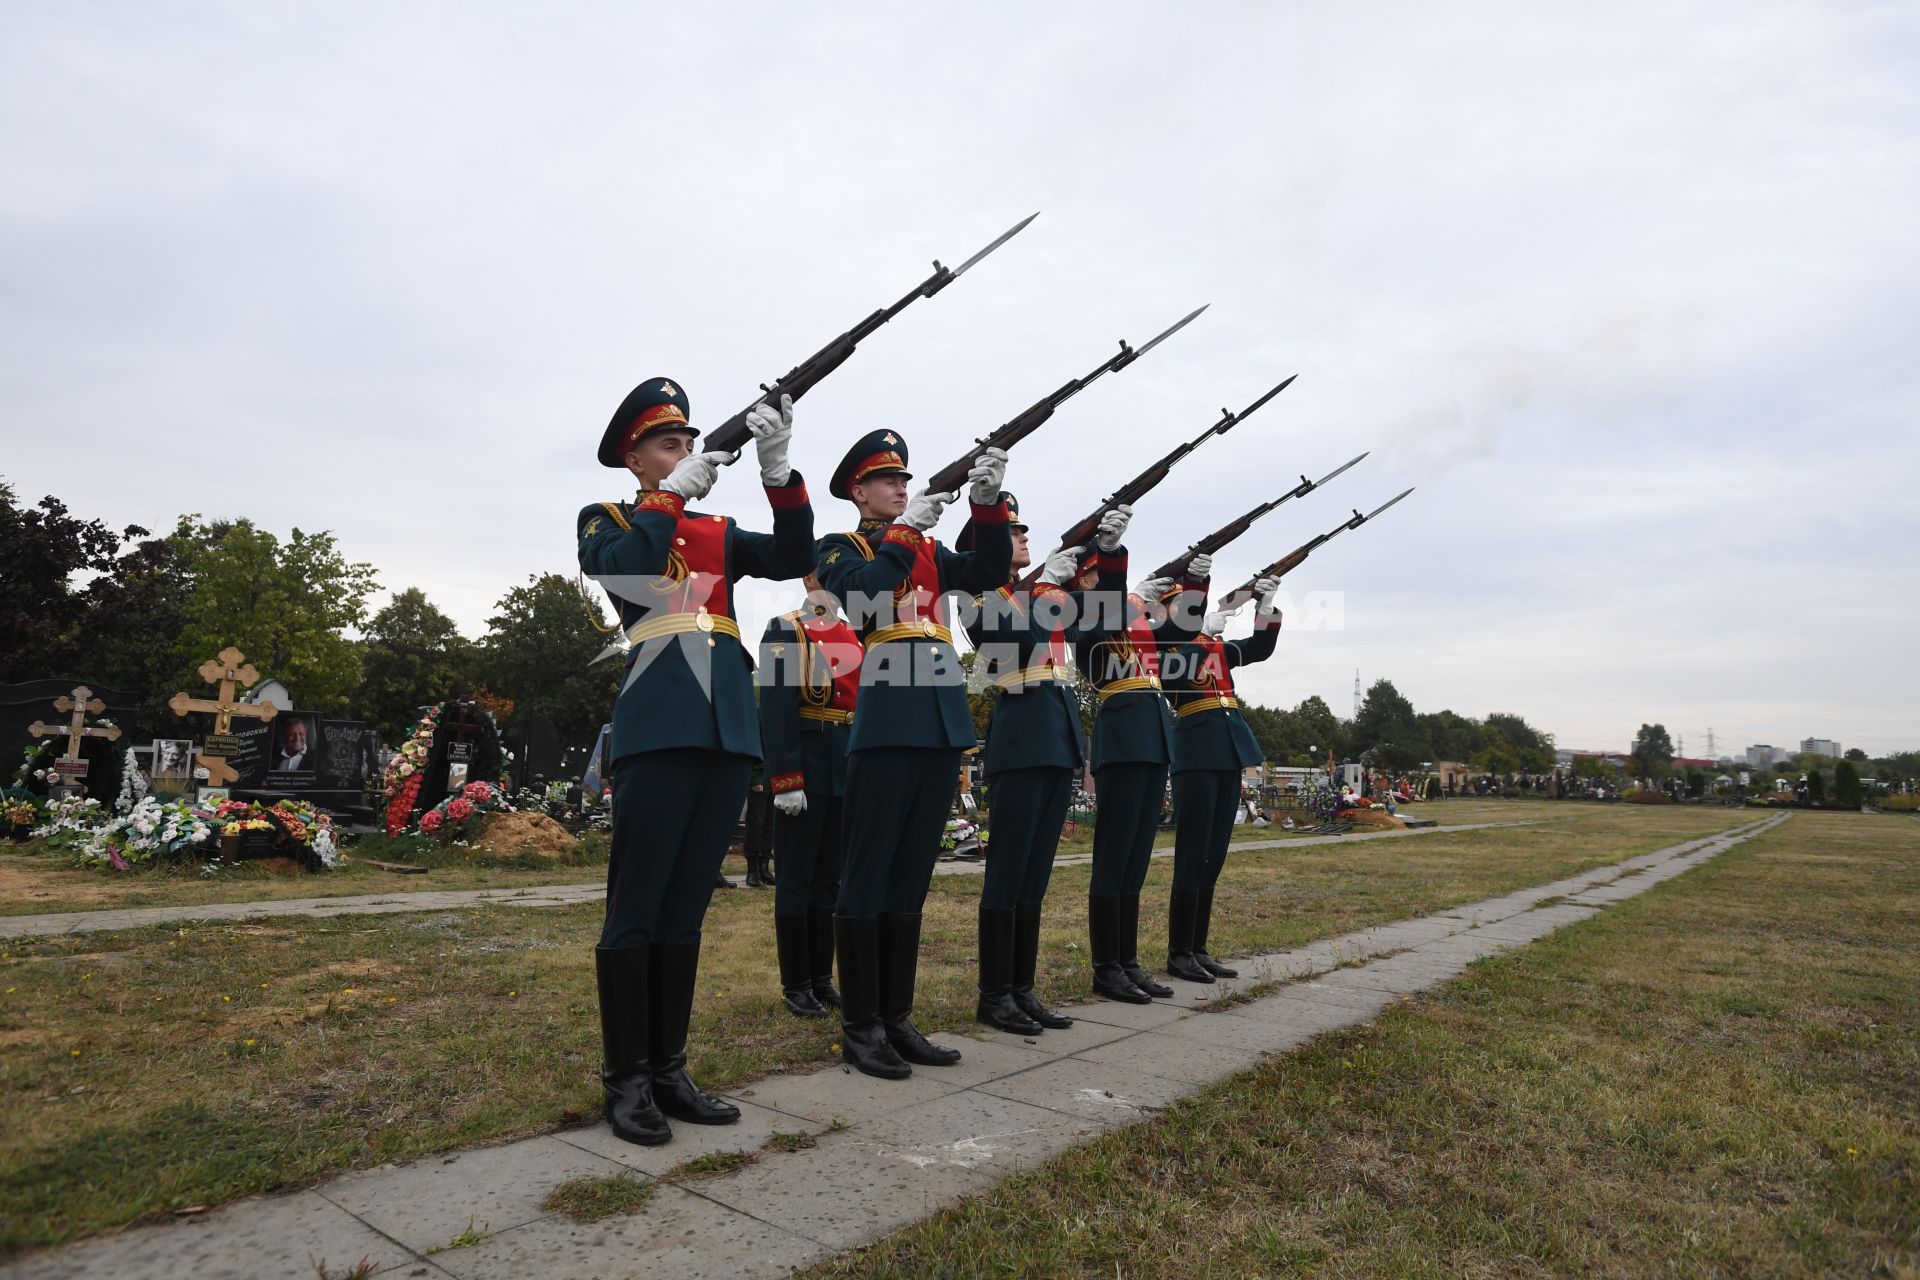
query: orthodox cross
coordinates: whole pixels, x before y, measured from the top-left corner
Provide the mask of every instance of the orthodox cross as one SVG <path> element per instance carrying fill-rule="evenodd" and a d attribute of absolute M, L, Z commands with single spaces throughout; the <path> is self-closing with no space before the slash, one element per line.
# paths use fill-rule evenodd
<path fill-rule="evenodd" d="M 450 737 L 448 756 L 449 761 L 471 761 L 473 753 L 471 743 L 482 735 L 483 727 L 475 704 L 465 701 L 456 701 L 447 707 L 444 722 Z"/>
<path fill-rule="evenodd" d="M 84 718 L 89 714 L 98 715 L 106 709 L 103 701 L 93 697 L 89 687 L 80 686 L 54 700 L 53 707 L 60 712 L 72 712 L 67 726 L 49 725 L 37 720 L 28 729 L 34 737 L 66 736 L 66 752 L 56 761 L 55 772 L 63 784 L 70 785 L 73 779 L 84 777 L 86 772 L 85 763 L 79 756 L 81 741 L 87 737 L 100 737 L 112 742 L 121 736 L 121 730 L 116 726 L 86 727 Z"/>
<path fill-rule="evenodd" d="M 215 700 L 195 699 L 183 692 L 176 693 L 167 705 L 178 715 L 184 716 L 192 712 L 206 712 L 215 715 L 213 735 L 205 745 L 216 754 L 201 754 L 199 764 L 208 770 L 208 783 L 217 786 L 228 785 L 240 776 L 226 762 L 225 755 L 236 748 L 231 739 L 231 717 L 237 715 L 271 721 L 280 709 L 273 703 L 248 704 L 235 701 L 234 685 L 251 686 L 261 677 L 236 648 L 230 646 L 197 669 L 204 681 L 218 686 Z"/>

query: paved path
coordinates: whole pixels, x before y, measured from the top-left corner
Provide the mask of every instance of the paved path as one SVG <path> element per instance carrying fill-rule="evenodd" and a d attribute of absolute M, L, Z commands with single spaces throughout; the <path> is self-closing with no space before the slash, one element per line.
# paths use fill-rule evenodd
<path fill-rule="evenodd" d="M 0 917 L 0 939 L 50 936 L 214 920 L 233 920 L 282 915 L 329 916 L 447 910 L 487 905 L 534 907 L 564 906 L 604 900 L 604 884 L 593 882 L 483 890 L 398 892 L 351 896 L 290 898 L 146 908 L 115 909 Z M 1300 837 L 1235 842 L 1232 848 L 1237 851 L 1480 830 L 1567 820 L 1552 818 L 1510 822 L 1482 823 L 1364 833 L 1342 836 Z M 950 875 L 980 874 L 985 866 L 981 860 L 937 863 L 936 872 Z M 1059 858 L 1055 866 L 1070 866 L 1091 862 L 1091 854 Z M 1172 857 L 1171 848 L 1154 852 L 1156 858 Z"/>
<path fill-rule="evenodd" d="M 1239 962 L 1242 979 L 1210 988 L 1179 982 L 1176 999 L 1143 1007 L 1100 1002 L 1071 1010 L 1077 1025 L 1032 1038 L 935 1036 L 963 1048 L 964 1061 L 950 1069 L 920 1068 L 905 1082 L 881 1082 L 838 1068 L 769 1078 L 735 1092 L 743 1121 L 726 1129 L 676 1125 L 674 1142 L 659 1148 L 630 1147 L 596 1126 L 349 1175 L 308 1191 L 243 1201 L 206 1216 L 133 1230 L 32 1257 L 0 1271 L 7 1280 L 67 1280 L 74 1277 L 314 1277 L 321 1262 L 338 1274 L 364 1257 L 376 1273 L 412 1277 L 774 1276 L 880 1238 L 1106 1129 L 1134 1122 L 1191 1093 L 1327 1032 L 1367 1021 L 1395 1002 L 1447 982 L 1476 959 L 1523 945 L 1677 875 L 1786 820 L 1781 814 L 1549 884 Z M 639 1212 L 584 1225 L 540 1208 L 546 1193 L 568 1179 L 630 1172 L 651 1179 L 696 1155 L 757 1151 L 775 1133 L 815 1135 L 812 1149 L 761 1153 L 753 1164 L 715 1179 L 663 1184 Z M 1218 1012 L 1205 1012 L 1207 998 L 1260 984 L 1279 984 L 1272 993 Z M 445 1247 L 470 1227 L 485 1233 L 478 1245 Z"/>

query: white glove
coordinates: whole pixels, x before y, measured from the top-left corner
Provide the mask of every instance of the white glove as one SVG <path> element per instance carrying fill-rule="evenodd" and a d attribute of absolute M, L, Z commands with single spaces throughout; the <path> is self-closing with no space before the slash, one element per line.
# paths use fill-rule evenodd
<path fill-rule="evenodd" d="M 924 489 L 911 498 L 905 510 L 895 522 L 924 533 L 939 522 L 945 507 L 954 497 L 950 494 L 936 494 Z"/>
<path fill-rule="evenodd" d="M 1203 553 L 1193 557 L 1186 572 L 1186 577 L 1193 581 L 1207 581 L 1210 577 L 1213 556 Z"/>
<path fill-rule="evenodd" d="M 1173 579 L 1165 577 L 1151 577 L 1139 582 L 1132 593 L 1145 601 L 1159 601 L 1174 585 Z"/>
<path fill-rule="evenodd" d="M 804 812 L 808 806 L 804 790 L 794 790 L 775 794 L 773 800 L 774 806 L 780 814 L 791 817 Z"/>
<path fill-rule="evenodd" d="M 989 506 L 996 505 L 1000 502 L 1008 455 L 1004 449 L 990 447 L 983 451 L 967 475 L 970 482 L 969 499 L 974 505 Z"/>
<path fill-rule="evenodd" d="M 746 425 L 754 437 L 763 485 L 770 488 L 784 487 L 790 479 L 791 469 L 788 458 L 793 419 L 793 404 L 791 396 L 782 394 L 778 410 L 764 401 L 753 408 L 746 417 Z"/>
<path fill-rule="evenodd" d="M 1280 579 L 1272 576 L 1263 576 L 1255 580 L 1252 590 L 1256 602 L 1256 616 L 1277 616 L 1278 611 L 1273 608 L 1271 597 L 1277 592 L 1280 586 Z"/>
<path fill-rule="evenodd" d="M 658 487 L 663 491 L 674 493 L 689 501 L 697 501 L 708 494 L 716 481 L 718 468 L 732 463 L 737 456 L 726 451 L 715 451 L 690 455 L 679 462 L 673 471 Z"/>
<path fill-rule="evenodd" d="M 1226 618 L 1224 614 L 1217 612 L 1209 612 L 1204 618 L 1201 629 L 1206 634 L 1217 637 L 1221 635 L 1224 629 Z"/>
<path fill-rule="evenodd" d="M 1114 552 L 1120 547 L 1123 536 L 1131 520 L 1132 510 L 1130 505 L 1120 504 L 1101 518 L 1096 539 L 1098 550 L 1105 552 Z"/>
<path fill-rule="evenodd" d="M 1040 581 L 1061 585 L 1070 581 L 1077 575 L 1080 562 L 1086 550 L 1082 545 L 1062 549 L 1053 553 L 1048 559 L 1040 576 Z"/>

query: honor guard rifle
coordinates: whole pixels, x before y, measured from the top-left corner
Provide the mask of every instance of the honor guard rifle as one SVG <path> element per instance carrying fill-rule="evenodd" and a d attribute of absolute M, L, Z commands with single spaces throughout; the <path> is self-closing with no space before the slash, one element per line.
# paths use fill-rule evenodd
<path fill-rule="evenodd" d="M 1222 435 L 1255 412 L 1288 387 L 1298 375 L 1290 375 L 1237 414 L 1223 407 L 1220 418 L 1193 440 L 1182 443 L 1131 480 L 1108 495 L 1094 511 L 1070 527 L 1062 536 L 1056 549 L 1089 545 L 1098 532 L 1102 519 L 1119 506 L 1135 504 L 1167 477 L 1173 467 L 1213 436 Z M 1020 589 L 1030 589 L 1046 566 L 1044 558 L 1036 562 L 1033 568 L 1017 585 Z"/>
<path fill-rule="evenodd" d="M 1213 555 L 1246 532 L 1251 525 L 1287 501 L 1307 495 L 1364 459 L 1370 450 L 1347 462 L 1316 481 L 1310 481 L 1303 474 L 1300 484 L 1273 500 L 1260 504 L 1192 545 L 1156 570 L 1152 576 L 1178 580 L 1185 575 L 1193 559 L 1200 555 Z"/>
<path fill-rule="evenodd" d="M 1318 536 L 1253 575 L 1245 582 L 1222 598 L 1216 607 L 1220 613 L 1229 614 L 1254 598 L 1253 584 L 1263 577 L 1282 577 L 1297 567 L 1317 548 L 1346 531 L 1357 528 L 1377 516 L 1409 495 L 1415 490 L 1411 487 L 1364 516 L 1355 508 L 1352 517 L 1327 532 Z"/>
<path fill-rule="evenodd" d="M 738 451 L 750 441 L 752 435 L 745 418 L 762 401 L 777 408 L 783 394 L 796 401 L 848 359 L 862 341 L 919 298 L 934 296 L 1022 230 L 1038 216 L 1037 211 L 1011 228 L 956 268 L 948 269 L 935 259 L 933 274 L 893 304 L 874 312 L 771 384 L 762 384 L 762 393 L 748 406 L 725 421 L 708 435 L 704 449 Z"/>
<path fill-rule="evenodd" d="M 928 491 L 935 493 L 955 492 L 960 488 L 982 450 L 992 447 L 1008 449 L 1044 424 L 1063 403 L 1106 374 L 1123 369 L 1199 316 L 1208 307 L 1204 305 L 1185 316 L 1138 349 L 1132 348 L 1124 339 L 1120 341 L 1120 352 L 1104 361 L 1084 377 L 1070 380 L 976 442 L 968 452 L 933 475 L 927 485 Z"/>

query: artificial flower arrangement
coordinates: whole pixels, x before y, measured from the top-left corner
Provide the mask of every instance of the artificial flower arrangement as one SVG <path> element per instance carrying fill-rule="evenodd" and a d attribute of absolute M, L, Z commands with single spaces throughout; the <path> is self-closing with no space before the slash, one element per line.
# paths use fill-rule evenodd
<path fill-rule="evenodd" d="M 987 842 L 987 830 L 985 824 L 966 818 L 954 818 L 947 822 L 940 841 L 940 850 L 960 856 L 966 854 L 984 852 Z"/>
<path fill-rule="evenodd" d="M 1323 824 L 1332 821 L 1340 805 L 1340 797 L 1327 775 L 1316 773 L 1300 783 L 1298 791 L 1299 804 Z"/>
<path fill-rule="evenodd" d="M 21 793 L 7 796 L 0 804 L 0 818 L 5 819 L 0 824 L 13 832 L 24 834 L 30 831 L 40 821 L 40 807 L 30 794 Z"/>
<path fill-rule="evenodd" d="M 414 726 L 407 740 L 388 762 L 385 775 L 384 794 L 387 798 L 386 828 L 389 835 L 397 835 L 406 827 L 424 780 L 424 772 L 442 708 L 437 705 L 430 708 Z"/>
<path fill-rule="evenodd" d="M 417 827 L 421 834 L 449 839 L 463 839 L 471 834 L 481 818 L 488 814 L 515 811 L 502 789 L 484 781 L 476 781 L 467 784 L 457 793 L 421 815 Z"/>
<path fill-rule="evenodd" d="M 128 811 L 106 819 L 91 830 L 90 838 L 76 850 L 76 864 L 87 867 L 107 866 L 122 871 L 211 846 L 214 832 L 213 815 L 183 799 L 164 801 L 148 795 L 133 804 Z"/>

